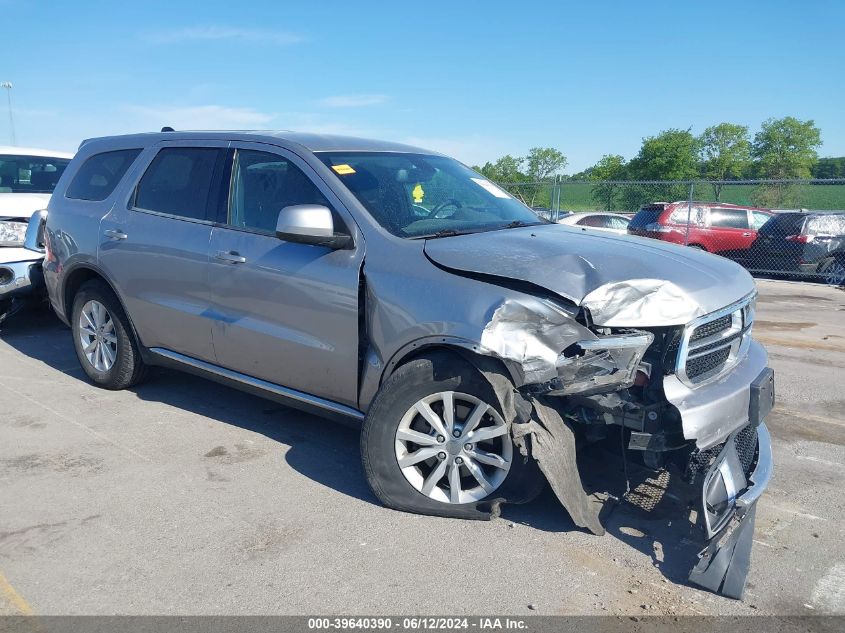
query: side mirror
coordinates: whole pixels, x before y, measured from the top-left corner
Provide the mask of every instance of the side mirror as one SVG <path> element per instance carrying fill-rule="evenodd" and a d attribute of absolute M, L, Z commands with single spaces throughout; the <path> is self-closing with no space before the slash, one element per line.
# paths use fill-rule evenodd
<path fill-rule="evenodd" d="M 33 213 L 29 221 L 26 232 L 23 246 L 27 249 L 45 254 L 45 228 L 48 211 L 44 210 L 40 210 Z"/>
<path fill-rule="evenodd" d="M 280 239 L 292 242 L 324 246 L 334 249 L 344 249 L 352 247 L 352 238 L 348 233 L 336 233 L 332 213 L 325 205 L 295 205 L 284 207 L 279 213 L 276 229 L 276 236 Z"/>

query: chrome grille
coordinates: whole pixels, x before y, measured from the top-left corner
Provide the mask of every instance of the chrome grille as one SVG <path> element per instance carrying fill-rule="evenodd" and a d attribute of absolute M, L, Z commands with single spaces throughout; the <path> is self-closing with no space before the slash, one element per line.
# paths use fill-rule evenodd
<path fill-rule="evenodd" d="M 691 341 L 695 341 L 715 335 L 729 328 L 732 322 L 732 317 L 730 314 L 699 326 L 694 331 L 690 339 Z"/>
<path fill-rule="evenodd" d="M 720 377 L 738 362 L 746 352 L 754 315 L 754 303 L 757 295 L 750 295 L 744 299 L 723 309 L 695 320 L 686 326 L 681 342 L 676 365 L 676 374 L 688 386 L 695 387 Z"/>
<path fill-rule="evenodd" d="M 708 373 L 720 367 L 727 361 L 730 354 L 730 348 L 726 347 L 722 347 L 712 352 L 710 352 L 698 357 L 689 359 L 686 365 L 686 372 L 689 379 L 694 380 L 700 376 Z"/>

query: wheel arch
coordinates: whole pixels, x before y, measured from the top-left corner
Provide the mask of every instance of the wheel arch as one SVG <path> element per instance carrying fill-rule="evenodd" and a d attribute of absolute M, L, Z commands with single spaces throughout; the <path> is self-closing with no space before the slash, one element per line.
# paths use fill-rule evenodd
<path fill-rule="evenodd" d="M 490 363 L 496 363 L 513 382 L 517 383 L 519 375 L 515 368 L 499 358 L 483 353 L 481 344 L 471 340 L 453 336 L 441 336 L 422 337 L 406 344 L 393 354 L 382 370 L 377 384 L 371 386 L 369 390 L 362 390 L 359 403 L 361 410 L 366 411 L 374 398 L 377 391 L 400 367 L 417 358 L 434 354 L 439 352 L 451 354 L 459 357 L 479 371 L 484 371 L 486 365 L 489 369 Z"/>
<path fill-rule="evenodd" d="M 65 274 L 65 278 L 61 290 L 64 314 L 59 316 L 71 327 L 73 301 L 80 288 L 87 282 L 95 280 L 103 282 L 113 293 L 117 299 L 129 323 L 131 334 L 143 357 L 146 357 L 146 351 L 141 342 L 131 316 L 127 309 L 122 297 L 115 286 L 103 271 L 89 263 L 85 263 L 77 266 Z"/>

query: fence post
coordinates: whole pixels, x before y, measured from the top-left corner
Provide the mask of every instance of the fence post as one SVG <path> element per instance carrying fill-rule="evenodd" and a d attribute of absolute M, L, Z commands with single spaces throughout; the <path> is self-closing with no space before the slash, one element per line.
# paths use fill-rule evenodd
<path fill-rule="evenodd" d="M 553 202 L 552 206 L 553 214 L 553 221 L 557 222 L 559 220 L 560 212 L 560 201 L 562 182 L 562 176 L 558 174 L 555 179 L 555 186 L 553 192 Z"/>
<path fill-rule="evenodd" d="M 694 181 L 691 181 L 690 184 L 688 198 L 688 210 L 684 245 L 688 247 L 691 218 L 691 213 L 692 205 L 694 194 Z"/>

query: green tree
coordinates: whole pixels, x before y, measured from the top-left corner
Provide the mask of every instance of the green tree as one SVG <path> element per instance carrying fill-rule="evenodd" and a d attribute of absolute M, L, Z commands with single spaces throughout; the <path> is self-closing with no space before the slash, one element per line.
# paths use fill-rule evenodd
<path fill-rule="evenodd" d="M 668 129 L 655 136 L 644 138 L 640 151 L 628 164 L 629 177 L 639 180 L 692 180 L 699 175 L 697 140 L 689 130 Z M 624 204 L 627 209 L 636 209 L 643 203 L 659 200 L 672 201 L 686 199 L 688 188 L 685 184 L 668 183 L 655 185 L 634 185 L 626 187 L 623 193 Z"/>
<path fill-rule="evenodd" d="M 702 163 L 702 174 L 707 178 L 714 181 L 719 181 L 738 178 L 744 174 L 750 165 L 751 147 L 748 137 L 748 127 L 727 122 L 706 128 L 698 140 L 699 150 Z M 712 184 L 716 201 L 720 200 L 723 184 L 716 182 Z"/>
<path fill-rule="evenodd" d="M 776 179 L 808 178 L 811 174 L 811 168 L 816 164 L 818 157 L 816 150 L 821 144 L 820 130 L 812 120 L 802 121 L 793 117 L 785 117 L 781 119 L 769 119 L 764 122 L 754 138 L 752 145 L 752 157 L 754 161 L 754 172 L 757 177 Z M 768 183 L 760 186 L 752 193 L 752 200 L 758 205 L 773 208 L 794 206 L 796 197 L 795 186 L 787 183 Z"/>
<path fill-rule="evenodd" d="M 484 166 L 477 170 L 487 178 L 495 182 L 502 183 L 514 183 L 526 181 L 527 177 L 522 171 L 522 166 L 525 160 L 521 157 L 515 157 L 510 155 L 506 155 L 496 160 L 494 163 L 487 162 Z"/>
<path fill-rule="evenodd" d="M 811 168 L 811 174 L 813 178 L 822 179 L 845 178 L 845 157 L 830 157 L 819 159 L 817 163 Z"/>
<path fill-rule="evenodd" d="M 655 136 L 644 138 L 641 148 L 637 156 L 631 160 L 629 167 L 633 177 L 642 180 L 685 180 L 694 179 L 698 174 L 697 141 L 689 130 L 668 129 Z"/>
<path fill-rule="evenodd" d="M 528 154 L 524 159 L 527 166 L 526 174 L 528 178 L 536 182 L 540 182 L 545 181 L 558 173 L 566 167 L 568 161 L 563 153 L 553 148 L 534 147 L 530 149 Z"/>
<path fill-rule="evenodd" d="M 550 182 L 553 177 L 566 167 L 567 159 L 563 153 L 553 148 L 534 147 L 530 149 L 524 160 L 526 165 L 526 176 L 530 183 L 523 187 L 522 198 L 529 206 L 550 206 L 551 195 L 550 186 L 544 183 Z"/>
<path fill-rule="evenodd" d="M 756 176 L 775 179 L 808 178 L 811 174 L 811 169 L 818 159 L 816 150 L 821 144 L 820 130 L 812 120 L 802 121 L 791 116 L 780 119 L 769 119 L 764 122 L 754 138 L 752 146 L 752 156 L 755 160 Z"/>
<path fill-rule="evenodd" d="M 612 211 L 618 208 L 616 204 L 622 185 L 612 181 L 625 179 L 626 163 L 622 155 L 604 155 L 595 165 L 586 170 L 589 179 L 597 182 L 591 189 L 591 195 L 593 199 L 603 210 Z"/>

